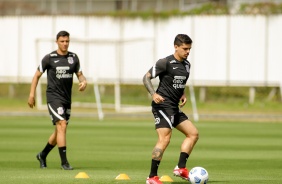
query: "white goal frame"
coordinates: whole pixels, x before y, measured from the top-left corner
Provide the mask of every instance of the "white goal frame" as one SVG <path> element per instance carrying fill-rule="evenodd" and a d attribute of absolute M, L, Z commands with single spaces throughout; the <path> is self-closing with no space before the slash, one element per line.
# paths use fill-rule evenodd
<path fill-rule="evenodd" d="M 110 81 L 104 81 L 100 82 L 100 79 L 95 76 L 88 76 L 87 79 L 88 83 L 93 84 L 93 90 L 96 102 L 97 103 L 88 102 L 90 103 L 76 102 L 72 102 L 72 107 L 78 107 L 97 108 L 99 120 L 103 120 L 105 116 L 103 111 L 103 107 L 107 106 L 107 108 L 113 108 L 117 112 L 123 113 L 124 112 L 130 113 L 143 112 L 150 112 L 151 110 L 150 106 L 130 105 L 122 105 L 121 102 L 121 92 L 120 94 L 121 88 L 120 84 L 132 84 L 132 81 L 128 82 L 122 82 L 118 79 L 113 79 Z M 154 47 L 153 51 L 154 59 L 155 57 L 156 50 L 153 38 L 141 38 L 122 40 L 115 40 L 93 39 L 74 39 L 72 38 L 71 42 L 81 43 L 86 45 L 90 43 L 93 44 L 111 44 L 115 45 L 118 53 L 122 53 L 120 49 L 122 48 L 122 44 L 129 42 L 132 42 L 151 41 Z M 101 99 L 99 88 L 100 84 L 109 84 L 114 85 L 115 100 L 114 104 L 102 104 Z M 42 88 L 40 84 L 47 83 L 46 79 L 40 79 L 36 91 L 36 105 L 37 109 L 46 109 L 48 105 L 43 104 L 42 95 Z M 48 38 L 40 38 L 35 40 L 35 49 L 37 66 L 42 59 L 39 55 L 40 43 L 55 43 L 54 39 Z M 193 85 L 190 84 L 189 87 L 190 95 L 190 99 L 192 104 L 192 108 L 194 121 L 199 121 L 199 116 L 197 111 L 196 100 Z M 118 65 L 123 58 L 122 54 L 117 54 L 120 55 L 116 58 Z M 142 79 L 139 81 L 134 84 L 140 84 L 141 86 Z M 53 50 L 55 50 L 56 46 L 52 44 Z M 158 79 L 152 82 L 155 84 L 158 82 Z M 116 70 L 120 70 L 119 66 Z M 116 72 L 120 74 L 120 71 Z"/>

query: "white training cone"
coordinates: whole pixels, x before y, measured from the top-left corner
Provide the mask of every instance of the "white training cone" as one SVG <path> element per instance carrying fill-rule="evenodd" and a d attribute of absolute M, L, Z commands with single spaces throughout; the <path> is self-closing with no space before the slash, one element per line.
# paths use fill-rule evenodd
<path fill-rule="evenodd" d="M 161 176 L 160 181 L 165 182 L 173 182 L 172 178 L 170 176 L 166 175 L 162 176 L 162 178 Z"/>
<path fill-rule="evenodd" d="M 89 178 L 89 176 L 84 172 L 80 172 L 74 177 L 77 178 Z"/>
<path fill-rule="evenodd" d="M 120 174 L 114 179 L 119 180 L 130 180 L 129 176 L 126 174 Z"/>

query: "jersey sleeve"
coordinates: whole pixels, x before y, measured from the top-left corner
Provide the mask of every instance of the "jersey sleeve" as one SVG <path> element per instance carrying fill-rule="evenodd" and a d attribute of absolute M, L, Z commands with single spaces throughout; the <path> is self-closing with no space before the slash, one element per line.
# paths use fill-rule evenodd
<path fill-rule="evenodd" d="M 167 63 L 165 59 L 162 59 L 158 60 L 155 64 L 149 71 L 150 75 L 151 73 L 152 78 L 155 78 L 161 74 L 161 73 L 166 72 L 166 65 Z"/>
<path fill-rule="evenodd" d="M 49 67 L 50 55 L 49 54 L 45 56 L 42 60 L 39 66 L 38 67 L 38 71 L 41 71 L 39 72 L 44 73 L 47 68 Z"/>

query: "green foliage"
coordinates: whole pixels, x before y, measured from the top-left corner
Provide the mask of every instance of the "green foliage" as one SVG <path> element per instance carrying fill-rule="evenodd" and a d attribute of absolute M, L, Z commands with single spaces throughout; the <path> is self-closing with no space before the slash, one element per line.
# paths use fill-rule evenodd
<path fill-rule="evenodd" d="M 178 9 L 166 11 L 163 11 L 157 12 L 153 10 L 143 11 L 131 12 L 133 11 L 116 11 L 114 12 L 96 13 L 92 15 L 99 16 L 111 16 L 119 18 L 140 18 L 145 20 L 150 19 L 166 19 L 173 16 L 177 16 L 196 15 L 222 15 L 227 14 L 229 13 L 228 6 L 226 5 L 221 4 L 217 3 L 206 3 L 199 7 L 190 10 L 184 11 L 178 10 Z"/>
<path fill-rule="evenodd" d="M 120 18 L 140 18 L 145 20 L 150 19 L 166 19 L 170 17 L 180 16 L 195 15 L 230 15 L 230 8 L 228 4 L 218 3 L 203 3 L 201 6 L 193 8 L 189 10 L 182 11 L 178 9 L 166 11 L 157 12 L 153 10 L 143 11 L 134 11 L 136 12 L 128 11 L 118 11 L 112 12 L 96 13 L 92 15 L 99 16 L 110 16 Z M 239 10 L 233 14 L 240 14 L 251 15 L 258 14 L 267 15 L 282 14 L 282 3 L 266 2 L 262 2 L 260 3 L 245 3 L 241 4 Z"/>
<path fill-rule="evenodd" d="M 220 4 L 214 3 L 208 3 L 201 6 L 201 7 L 190 10 L 191 11 L 184 12 L 184 14 L 191 15 L 224 15 L 229 14 L 229 10 L 227 5 Z"/>
<path fill-rule="evenodd" d="M 278 4 L 271 2 L 263 2 L 259 3 L 252 3 L 254 4 L 246 3 L 241 5 L 239 10 L 238 13 L 239 14 L 245 14 L 249 15 L 256 14 L 270 15 L 277 14 L 281 14 L 282 12 L 282 3 Z"/>
<path fill-rule="evenodd" d="M 46 145 L 48 138 L 54 129 L 48 117 L 0 117 L 0 145 L 1 149 L 0 156 L 0 177 L 1 183 L 10 184 L 51 184 L 56 183 L 61 184 L 65 183 L 72 184 L 90 184 L 94 183 L 103 184 L 117 184 L 126 183 L 130 184 L 143 183 L 148 175 L 150 170 L 151 152 L 157 140 L 152 119 L 148 120 L 124 119 L 107 119 L 103 122 L 90 118 L 71 118 L 68 128 L 67 139 L 67 153 L 69 161 L 75 169 L 71 171 L 64 171 L 60 169 L 60 161 L 57 146 L 49 153 L 47 160 L 47 169 L 40 169 L 39 164 L 35 157 L 38 152 Z M 266 183 L 277 184 L 281 183 L 282 174 L 281 169 L 282 124 L 269 122 L 265 123 L 248 122 L 223 122 L 203 121 L 195 124 L 199 130 L 200 138 L 188 160 L 187 165 L 189 169 L 195 166 L 205 167 L 209 173 L 209 183 L 226 183 L 230 184 L 247 183 L 265 184 Z M 168 175 L 174 180 L 173 184 L 188 184 L 184 180 L 172 176 L 172 170 L 178 162 L 179 150 L 184 136 L 174 128 L 170 144 L 165 153 L 159 169 L 159 176 Z M 114 178 L 121 173 L 125 173 L 130 177 L 130 181 L 119 181 Z M 80 171 L 89 174 L 90 179 L 76 179 L 75 177 Z"/>

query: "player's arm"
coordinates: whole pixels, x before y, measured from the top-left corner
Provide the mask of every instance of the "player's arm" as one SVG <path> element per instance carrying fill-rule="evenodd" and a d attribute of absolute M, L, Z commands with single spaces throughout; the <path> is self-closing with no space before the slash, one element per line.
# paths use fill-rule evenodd
<path fill-rule="evenodd" d="M 167 71 L 166 70 L 166 61 L 165 59 L 161 59 L 159 60 L 158 60 L 152 68 L 144 75 L 143 79 L 143 83 L 147 90 L 151 95 L 152 96 L 157 92 L 154 89 L 153 85 L 151 81 L 151 79 L 155 78 L 163 72 Z"/>
<path fill-rule="evenodd" d="M 36 88 L 38 84 L 38 82 L 40 78 L 42 75 L 43 74 L 39 71 L 37 69 L 32 80 L 31 85 L 30 92 L 28 100 L 28 104 L 30 108 L 33 108 L 35 105 L 35 94 Z"/>
<path fill-rule="evenodd" d="M 85 77 L 81 71 L 79 72 L 76 73 L 76 74 L 79 81 L 79 91 L 84 91 L 85 90 L 87 86 L 87 82 Z"/>
<path fill-rule="evenodd" d="M 152 82 L 151 83 L 152 75 L 151 76 L 150 72 L 147 72 L 144 76 L 143 79 L 143 83 L 147 90 L 151 95 L 154 102 L 158 104 L 158 103 L 162 103 L 164 100 L 164 98 L 158 94 L 156 92 L 154 89 Z"/>
<path fill-rule="evenodd" d="M 151 81 L 152 77 L 150 73 L 148 72 L 144 75 L 143 79 L 143 83 L 147 90 L 151 95 L 151 96 L 155 95 L 153 94 L 156 93 L 154 89 L 153 85 Z"/>

